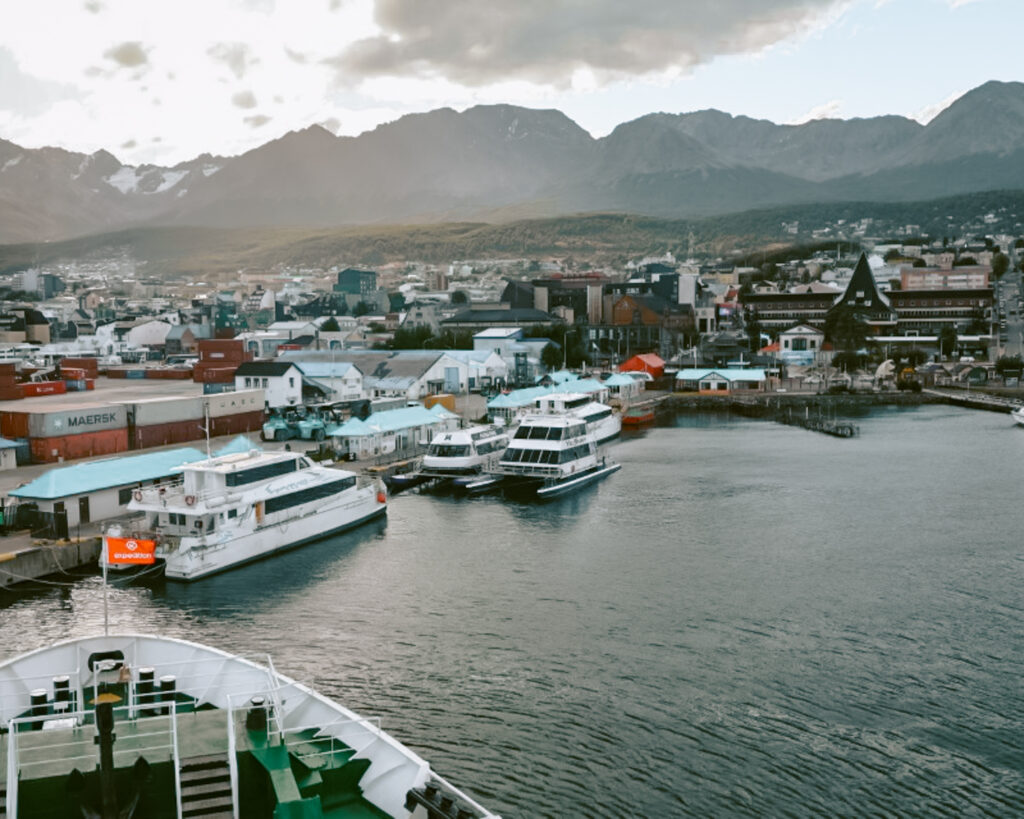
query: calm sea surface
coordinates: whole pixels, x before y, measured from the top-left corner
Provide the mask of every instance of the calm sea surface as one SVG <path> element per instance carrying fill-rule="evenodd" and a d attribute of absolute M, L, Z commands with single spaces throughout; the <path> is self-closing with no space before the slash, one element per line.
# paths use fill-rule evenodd
<path fill-rule="evenodd" d="M 847 441 L 756 420 L 687 416 L 611 447 L 624 469 L 596 487 L 546 506 L 409 494 L 393 499 L 385 522 L 196 584 L 112 591 L 112 629 L 174 634 L 238 652 L 270 651 L 280 671 L 306 681 L 365 715 L 382 715 L 385 728 L 430 760 L 437 771 L 507 816 L 864 815 L 1003 815 L 1024 814 L 1024 435 L 1005 415 L 928 407 L 877 411 L 858 420 L 863 436 Z M 67 588 L 10 595 L 0 604 L 0 656 L 102 628 L 102 586 L 92 577 Z"/>

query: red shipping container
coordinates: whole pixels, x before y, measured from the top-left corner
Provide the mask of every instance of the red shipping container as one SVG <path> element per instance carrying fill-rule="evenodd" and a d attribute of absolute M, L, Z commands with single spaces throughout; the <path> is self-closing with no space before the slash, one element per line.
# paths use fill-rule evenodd
<path fill-rule="evenodd" d="M 19 400 L 24 398 L 24 394 L 20 386 L 0 386 L 0 401 L 4 401 Z"/>
<path fill-rule="evenodd" d="M 86 369 L 78 368 L 62 367 L 60 372 L 63 380 L 84 380 L 87 375 Z"/>
<path fill-rule="evenodd" d="M 150 379 L 175 380 L 186 380 L 191 379 L 193 374 L 191 370 L 187 369 L 152 369 L 147 371 L 146 377 Z"/>
<path fill-rule="evenodd" d="M 205 437 L 204 422 L 196 420 L 189 420 L 135 427 L 132 433 L 131 443 L 134 449 L 141 449 L 195 441 Z"/>
<path fill-rule="evenodd" d="M 46 381 L 44 382 L 29 382 L 22 385 L 21 388 L 25 396 L 35 396 L 63 394 L 67 391 L 63 381 Z"/>
<path fill-rule="evenodd" d="M 35 463 L 53 463 L 61 459 L 70 460 L 102 455 L 108 455 L 128 451 L 128 429 L 115 429 L 75 435 L 45 438 L 30 438 L 31 459 Z"/>
<path fill-rule="evenodd" d="M 126 378 L 126 371 L 122 368 L 109 368 L 106 373 L 108 378 L 115 378 L 122 379 Z"/>
<path fill-rule="evenodd" d="M 0 363 L 0 375 L 16 375 L 16 363 Z"/>
<path fill-rule="evenodd" d="M 240 363 L 244 360 L 245 350 L 243 341 L 236 339 L 224 340 L 211 339 L 207 340 L 200 340 L 198 347 L 201 362 Z"/>
<path fill-rule="evenodd" d="M 265 419 L 264 412 L 260 410 L 258 411 L 222 416 L 215 418 L 210 418 L 211 436 L 215 437 L 229 435 L 236 435 L 261 430 Z"/>
<path fill-rule="evenodd" d="M 95 379 L 86 379 L 86 390 L 95 390 Z"/>
<path fill-rule="evenodd" d="M 0 436 L 10 439 L 21 438 L 27 438 L 29 435 L 29 414 L 25 412 L 15 411 L 8 411 L 4 412 L 0 412 Z"/>
<path fill-rule="evenodd" d="M 17 386 L 18 382 L 17 376 L 12 374 L 0 374 L 0 387 L 10 387 Z"/>

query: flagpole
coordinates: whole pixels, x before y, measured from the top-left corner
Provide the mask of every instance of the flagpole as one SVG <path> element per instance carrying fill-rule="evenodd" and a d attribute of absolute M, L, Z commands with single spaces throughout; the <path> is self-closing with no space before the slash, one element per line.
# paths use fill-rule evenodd
<path fill-rule="evenodd" d="M 103 556 L 103 588 L 104 592 L 103 596 L 104 608 L 104 636 L 109 636 L 108 598 L 108 589 L 107 576 L 109 557 L 108 542 L 105 536 L 102 538 L 103 546 L 101 553 Z"/>

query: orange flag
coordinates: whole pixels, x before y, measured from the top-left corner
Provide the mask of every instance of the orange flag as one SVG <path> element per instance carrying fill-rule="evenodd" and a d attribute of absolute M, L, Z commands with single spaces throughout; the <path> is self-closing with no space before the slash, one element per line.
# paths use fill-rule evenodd
<path fill-rule="evenodd" d="M 155 552 L 156 544 L 155 540 L 111 537 L 105 537 L 106 545 L 107 563 L 112 564 L 151 564 L 155 562 Z"/>

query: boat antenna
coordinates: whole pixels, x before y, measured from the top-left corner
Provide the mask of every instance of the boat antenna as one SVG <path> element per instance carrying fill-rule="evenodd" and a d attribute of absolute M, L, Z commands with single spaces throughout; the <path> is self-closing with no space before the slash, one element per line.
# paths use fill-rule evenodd
<path fill-rule="evenodd" d="M 211 450 L 210 437 L 209 403 L 205 398 L 203 402 L 204 410 L 204 421 L 205 421 L 203 429 L 205 434 L 206 452 L 208 459 L 212 458 Z"/>

